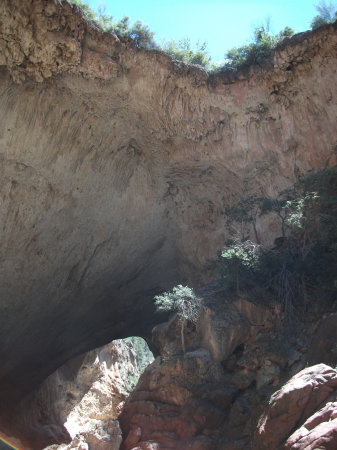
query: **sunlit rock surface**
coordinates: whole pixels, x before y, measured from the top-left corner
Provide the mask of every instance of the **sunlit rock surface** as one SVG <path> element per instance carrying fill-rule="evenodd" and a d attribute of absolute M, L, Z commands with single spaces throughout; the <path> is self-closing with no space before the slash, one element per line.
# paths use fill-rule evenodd
<path fill-rule="evenodd" d="M 54 444 L 53 448 L 58 449 L 78 448 L 79 443 L 94 449 L 118 449 L 122 440 L 120 427 L 117 419 L 128 395 L 141 373 L 141 369 L 138 363 L 139 357 L 135 352 L 135 347 L 129 341 L 117 340 L 100 348 L 87 353 L 69 361 L 46 379 L 36 392 L 30 394 L 17 405 L 12 427 L 27 447 L 31 447 L 35 450 L 43 449 L 48 445 Z M 148 353 L 142 357 L 149 360 L 151 354 L 148 349 Z"/>
<path fill-rule="evenodd" d="M 283 449 L 287 450 L 304 449 L 312 450 L 317 449 L 332 450 L 337 447 L 337 405 L 336 401 L 337 391 L 337 374 L 336 370 L 324 364 L 318 365 L 304 369 L 293 378 L 271 397 L 270 401 L 259 421 L 253 445 L 253 450 L 276 449 Z"/>

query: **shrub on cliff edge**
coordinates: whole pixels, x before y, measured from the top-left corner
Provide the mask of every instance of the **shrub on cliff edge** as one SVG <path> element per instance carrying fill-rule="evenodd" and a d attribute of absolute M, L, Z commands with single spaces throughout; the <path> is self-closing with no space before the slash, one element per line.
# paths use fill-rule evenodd
<path fill-rule="evenodd" d="M 318 4 L 315 5 L 315 8 L 318 13 L 318 15 L 314 17 L 311 23 L 311 28 L 314 30 L 320 27 L 320 26 L 328 24 L 334 22 L 337 18 L 337 5 L 333 2 L 331 1 L 330 0 L 328 4 L 325 0 L 321 0 Z"/>
<path fill-rule="evenodd" d="M 233 48 L 225 54 L 225 58 L 226 62 L 222 68 L 226 70 L 237 71 L 254 64 L 260 64 L 264 59 L 268 57 L 280 42 L 287 37 L 293 36 L 294 32 L 291 28 L 287 27 L 279 33 L 275 35 L 272 35 L 269 30 L 269 25 L 263 25 L 254 29 L 254 34 L 253 41 L 246 45 Z"/>

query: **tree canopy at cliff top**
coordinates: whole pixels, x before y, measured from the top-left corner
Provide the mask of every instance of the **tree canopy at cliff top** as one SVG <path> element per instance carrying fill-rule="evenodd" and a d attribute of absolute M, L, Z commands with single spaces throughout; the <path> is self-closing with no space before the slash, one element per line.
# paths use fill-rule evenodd
<path fill-rule="evenodd" d="M 211 71 L 223 68 L 235 71 L 252 64 L 260 64 L 283 39 L 295 33 L 310 28 L 315 29 L 337 19 L 337 2 L 329 0 L 321 0 L 313 5 L 306 0 L 275 2 L 239 0 L 235 2 L 227 0 L 194 1 L 188 0 L 156 3 L 152 0 L 143 1 L 141 6 L 134 0 L 127 0 L 121 4 L 106 0 L 103 5 L 94 0 L 69 0 L 83 8 L 88 18 L 94 20 L 105 30 L 112 30 L 122 37 L 132 38 L 137 47 L 162 49 L 174 59 L 190 64 L 197 64 Z"/>
<path fill-rule="evenodd" d="M 125 16 L 130 17 L 131 24 L 138 20 L 146 24 L 155 34 L 155 40 L 160 44 L 164 41 L 178 40 L 189 38 L 193 44 L 207 42 L 207 48 L 213 62 L 224 60 L 224 53 L 232 48 L 247 44 L 251 39 L 255 28 L 261 25 L 269 16 L 272 27 L 271 31 L 276 34 L 286 27 L 291 27 L 296 33 L 310 28 L 311 20 L 318 14 L 314 5 L 320 0 L 285 0 L 281 2 L 277 0 L 172 0 L 163 0 L 159 2 L 154 0 L 126 0 L 119 2 L 112 0 L 88 0 L 88 4 L 93 8 L 105 5 L 107 14 L 112 15 L 117 21 Z"/>

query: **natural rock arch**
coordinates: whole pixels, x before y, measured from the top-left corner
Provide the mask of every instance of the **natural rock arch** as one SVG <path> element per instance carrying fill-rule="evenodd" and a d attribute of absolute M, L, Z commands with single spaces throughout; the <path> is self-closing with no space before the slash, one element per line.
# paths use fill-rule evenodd
<path fill-rule="evenodd" d="M 327 163 L 335 144 L 336 116 L 336 26 L 331 25 L 314 32 L 296 36 L 276 51 L 269 68 L 254 67 L 237 77 L 209 76 L 201 70 L 173 62 L 160 52 L 139 50 L 120 42 L 114 35 L 104 34 L 83 19 L 78 11 L 66 2 L 7 0 L 1 3 L 0 77 L 1 239 L 0 245 L 1 357 L 0 389 L 3 399 L 12 402 L 36 386 L 50 373 L 70 357 L 120 337 L 136 334 L 146 336 L 154 322 L 152 298 L 154 294 L 186 280 L 195 285 L 202 280 L 197 272 L 225 241 L 222 209 L 243 196 L 255 193 L 270 195 L 291 184 L 299 174 Z M 264 224 L 264 237 L 271 240 L 273 232 Z"/>

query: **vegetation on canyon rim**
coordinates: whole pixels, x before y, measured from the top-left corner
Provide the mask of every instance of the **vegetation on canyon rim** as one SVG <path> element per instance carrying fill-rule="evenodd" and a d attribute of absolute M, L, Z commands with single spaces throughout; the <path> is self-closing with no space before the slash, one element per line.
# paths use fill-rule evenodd
<path fill-rule="evenodd" d="M 293 188 L 282 192 L 277 198 L 264 198 L 252 197 L 224 210 L 228 231 L 232 238 L 219 254 L 218 265 L 224 286 L 228 290 L 238 294 L 248 292 L 260 298 L 272 298 L 279 301 L 286 316 L 291 316 L 297 311 L 314 306 L 316 298 L 330 306 L 336 300 L 337 282 L 337 168 L 325 169 L 302 178 Z M 261 245 L 256 225 L 257 219 L 266 214 L 272 215 L 279 222 L 280 237 L 276 239 L 274 248 L 266 249 Z M 256 242 L 248 240 L 249 229 L 254 230 Z"/>
<path fill-rule="evenodd" d="M 325 25 L 331 23 L 337 19 L 337 5 L 333 2 L 331 1 L 330 0 L 328 4 L 325 0 L 321 0 L 315 7 L 318 14 L 319 15 L 315 16 L 311 23 L 311 27 L 312 29 L 316 29 L 323 25 Z"/>
<path fill-rule="evenodd" d="M 137 48 L 156 49 L 166 52 L 173 60 L 181 61 L 187 64 L 198 65 L 211 72 L 218 71 L 237 71 L 254 64 L 261 64 L 284 39 L 291 37 L 295 31 L 288 27 L 276 34 L 272 34 L 268 23 L 255 28 L 252 41 L 248 44 L 230 49 L 224 56 L 226 61 L 222 64 L 213 64 L 207 50 L 207 42 L 200 42 L 192 45 L 191 41 L 187 38 L 176 41 L 174 40 L 168 42 L 161 46 L 155 42 L 154 33 L 150 30 L 148 26 L 137 20 L 132 26 L 128 17 L 124 17 L 120 20 L 116 22 L 113 17 L 105 12 L 104 8 L 100 8 L 96 11 L 92 10 L 83 0 L 69 0 L 74 4 L 80 7 L 88 19 L 94 21 L 105 31 L 114 31 L 117 35 L 123 39 L 131 39 Z M 337 19 L 337 4 L 331 1 L 321 0 L 315 7 L 318 14 L 313 19 L 311 23 L 311 28 L 315 29 L 332 22 Z"/>

